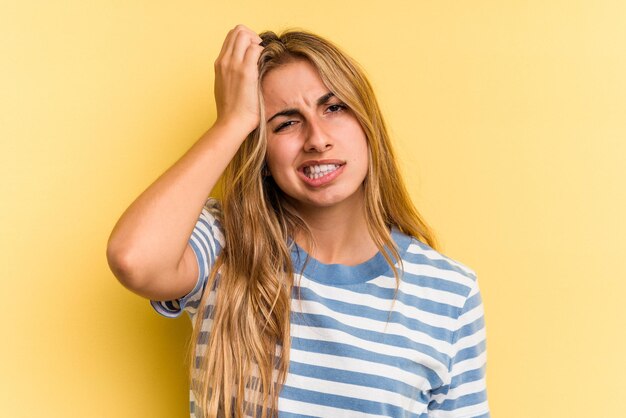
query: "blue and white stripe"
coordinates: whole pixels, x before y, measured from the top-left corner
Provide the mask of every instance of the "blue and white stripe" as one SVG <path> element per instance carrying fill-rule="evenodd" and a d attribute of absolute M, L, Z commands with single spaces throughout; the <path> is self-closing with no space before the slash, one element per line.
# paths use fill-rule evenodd
<path fill-rule="evenodd" d="M 294 282 L 291 321 L 291 344 L 289 373 L 279 399 L 280 418 L 303 417 L 436 417 L 440 418 L 489 417 L 485 379 L 486 351 L 483 307 L 475 274 L 472 270 L 432 249 L 424 244 L 393 229 L 392 234 L 401 254 L 403 271 L 395 302 L 392 304 L 397 281 L 381 253 L 357 266 L 327 265 L 306 257 L 302 249 L 294 245 L 292 258 L 297 275 Z M 200 269 L 198 283 L 191 293 L 177 301 L 151 302 L 158 312 L 169 317 L 178 316 L 184 310 L 194 317 L 211 267 L 225 242 L 219 221 L 220 212 L 217 201 L 209 199 L 190 238 Z M 196 355 L 201 356 L 211 328 L 210 314 L 203 320 L 201 340 Z M 208 304 L 213 304 L 217 295 L 215 287 L 209 296 Z M 193 393 L 191 417 L 195 418 Z"/>

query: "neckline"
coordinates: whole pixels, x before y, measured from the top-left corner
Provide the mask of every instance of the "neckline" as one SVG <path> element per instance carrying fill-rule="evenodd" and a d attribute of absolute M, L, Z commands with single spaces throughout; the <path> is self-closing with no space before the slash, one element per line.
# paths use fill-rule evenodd
<path fill-rule="evenodd" d="M 308 255 L 305 250 L 292 241 L 291 257 L 295 273 L 298 274 L 302 273 L 307 279 L 327 285 L 338 286 L 352 285 L 366 282 L 389 272 L 391 274 L 391 268 L 380 251 L 376 253 L 373 257 L 359 264 L 353 266 L 349 266 L 341 264 L 329 264 L 323 263 Z M 393 227 L 391 231 L 391 236 L 397 247 L 400 257 L 404 258 L 405 254 L 413 238 L 400 232 L 397 228 Z"/>

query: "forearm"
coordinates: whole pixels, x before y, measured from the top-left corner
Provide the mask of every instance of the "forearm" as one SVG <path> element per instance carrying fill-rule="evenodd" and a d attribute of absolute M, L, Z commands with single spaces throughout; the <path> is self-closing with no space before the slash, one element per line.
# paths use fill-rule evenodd
<path fill-rule="evenodd" d="M 119 219 L 110 236 L 107 249 L 107 255 L 111 268 L 118 278 L 129 287 L 143 287 L 149 278 L 165 275 L 173 275 L 178 267 L 189 238 L 207 197 L 227 165 L 234 155 L 247 134 L 232 123 L 216 123 L 173 165 L 148 187 L 128 208 Z"/>

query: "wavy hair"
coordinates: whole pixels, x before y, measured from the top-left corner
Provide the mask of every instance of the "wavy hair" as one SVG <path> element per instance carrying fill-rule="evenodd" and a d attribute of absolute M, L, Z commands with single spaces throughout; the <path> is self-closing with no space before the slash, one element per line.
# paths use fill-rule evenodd
<path fill-rule="evenodd" d="M 247 415 L 264 418 L 278 416 L 278 396 L 287 376 L 289 364 L 291 296 L 294 274 L 289 243 L 296 231 L 312 239 L 306 223 L 286 202 L 281 191 L 270 176 L 264 175 L 266 151 L 266 127 L 262 96 L 260 124 L 243 143 L 223 175 L 222 222 L 225 239 L 225 246 L 212 269 L 196 318 L 190 349 L 191 388 L 194 396 L 196 417 L 241 417 Z M 368 172 L 364 182 L 365 214 L 370 235 L 396 276 L 396 293 L 399 285 L 399 274 L 395 265 L 402 262 L 389 230 L 393 227 L 437 249 L 434 235 L 413 205 L 402 180 L 384 121 L 371 86 L 364 73 L 355 62 L 332 43 L 312 33 L 290 30 L 278 35 L 270 31 L 260 34 L 264 48 L 258 63 L 260 80 L 274 68 L 298 60 L 307 60 L 317 69 L 325 85 L 354 112 L 364 131 L 368 142 L 369 162 Z M 206 349 L 201 348 L 203 319 L 211 315 L 212 321 Z M 218 296 L 212 306 L 208 303 L 209 291 L 219 281 Z"/>

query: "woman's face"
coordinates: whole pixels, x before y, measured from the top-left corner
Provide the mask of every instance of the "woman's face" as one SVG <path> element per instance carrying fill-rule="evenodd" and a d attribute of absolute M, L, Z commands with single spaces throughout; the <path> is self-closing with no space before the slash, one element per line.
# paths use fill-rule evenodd
<path fill-rule="evenodd" d="M 365 134 L 359 122 L 350 109 L 328 90 L 314 66 L 305 60 L 297 60 L 275 68 L 267 73 L 262 81 L 262 88 L 267 126 L 267 164 L 272 177 L 294 206 L 304 210 L 314 208 L 340 207 L 351 210 L 359 208 L 363 201 L 363 183 L 368 171 L 368 147 Z"/>

